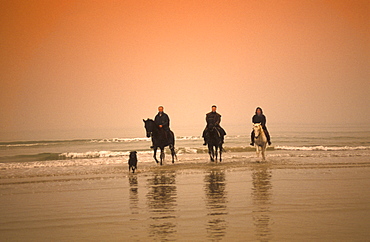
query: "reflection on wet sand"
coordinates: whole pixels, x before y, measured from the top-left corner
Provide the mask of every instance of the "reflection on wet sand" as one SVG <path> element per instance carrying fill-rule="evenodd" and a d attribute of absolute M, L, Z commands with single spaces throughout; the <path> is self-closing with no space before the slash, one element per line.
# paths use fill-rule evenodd
<path fill-rule="evenodd" d="M 209 238 L 214 239 L 221 239 L 226 235 L 227 222 L 224 220 L 228 213 L 226 210 L 227 208 L 226 204 L 227 200 L 225 188 L 226 186 L 225 179 L 225 175 L 224 171 L 216 170 L 210 170 L 206 175 L 204 180 L 205 182 L 206 206 L 208 210 L 208 214 L 209 218 L 207 226 L 207 233 Z"/>
<path fill-rule="evenodd" d="M 270 227 L 271 223 L 270 212 L 270 208 L 272 192 L 271 177 L 271 171 L 266 167 L 256 167 L 252 173 L 252 197 L 254 206 L 254 210 L 252 211 L 255 228 L 256 236 L 259 241 L 269 241 L 271 236 L 271 231 Z"/>
<path fill-rule="evenodd" d="M 139 199 L 138 196 L 138 183 L 137 176 L 135 175 L 129 175 L 129 187 L 130 185 L 129 194 L 129 198 L 131 214 L 137 214 L 139 213 L 138 204 Z"/>
<path fill-rule="evenodd" d="M 175 209 L 177 205 L 177 199 L 176 176 L 175 172 L 158 171 L 160 172 L 154 172 L 152 177 L 147 180 L 148 189 L 147 198 L 148 205 L 151 216 L 151 220 L 149 235 L 151 237 L 154 239 L 164 240 L 171 239 L 171 237 L 175 235 L 177 231 L 175 221 L 176 220 Z"/>

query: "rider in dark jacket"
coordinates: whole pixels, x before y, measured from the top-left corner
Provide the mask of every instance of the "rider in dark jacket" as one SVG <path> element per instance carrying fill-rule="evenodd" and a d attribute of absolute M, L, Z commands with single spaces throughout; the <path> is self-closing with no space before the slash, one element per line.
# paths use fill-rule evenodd
<path fill-rule="evenodd" d="M 223 139 L 226 134 L 225 130 L 220 126 L 221 119 L 221 115 L 220 114 L 216 112 L 217 107 L 214 104 L 212 107 L 212 112 L 207 113 L 206 115 L 206 119 L 207 125 L 203 132 L 204 144 L 202 145 L 207 145 L 208 131 L 209 128 L 212 127 L 216 127 L 220 132 L 220 134 L 222 138 L 222 143 L 223 141 Z"/>
<path fill-rule="evenodd" d="M 268 144 L 271 145 L 270 136 L 266 126 L 266 118 L 264 114 L 263 116 L 263 112 L 261 108 L 257 106 L 255 114 L 252 118 L 252 122 L 255 123 L 259 123 L 261 124 L 266 136 Z M 254 146 L 254 131 L 252 131 L 251 136 L 251 143 L 250 145 Z"/>
<path fill-rule="evenodd" d="M 163 111 L 163 106 L 159 106 L 158 109 L 159 112 L 158 113 L 155 117 L 154 121 L 155 123 L 158 127 L 159 128 L 159 132 L 164 131 L 165 136 L 169 143 L 173 137 L 173 136 L 169 126 L 170 126 L 170 121 L 169 116 L 165 113 Z M 153 148 L 153 146 L 150 147 Z"/>
<path fill-rule="evenodd" d="M 158 107 L 158 111 L 159 111 L 157 115 L 156 115 L 154 120 L 156 124 L 159 128 L 163 128 L 163 130 L 168 131 L 170 131 L 169 125 L 170 127 L 170 121 L 169 116 L 165 113 L 163 111 L 163 106 L 159 106 L 161 107 Z"/>

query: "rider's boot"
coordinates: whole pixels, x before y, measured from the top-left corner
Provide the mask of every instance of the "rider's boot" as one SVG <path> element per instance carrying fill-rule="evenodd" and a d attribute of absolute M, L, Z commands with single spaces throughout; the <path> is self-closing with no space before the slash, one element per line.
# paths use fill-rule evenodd
<path fill-rule="evenodd" d="M 267 129 L 264 129 L 264 133 L 265 133 L 267 139 L 268 145 L 271 145 L 270 137 L 269 133 Z"/>

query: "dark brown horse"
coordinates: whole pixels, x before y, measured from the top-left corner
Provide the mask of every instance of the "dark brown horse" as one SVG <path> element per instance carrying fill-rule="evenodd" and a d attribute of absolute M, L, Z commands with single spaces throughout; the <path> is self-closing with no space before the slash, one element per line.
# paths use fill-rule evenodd
<path fill-rule="evenodd" d="M 219 159 L 220 163 L 222 160 L 223 142 L 223 138 L 221 132 L 214 126 L 210 126 L 208 130 L 208 136 L 207 140 L 208 146 L 208 152 L 210 156 L 210 160 L 213 162 L 216 161 L 217 163 L 218 154 L 219 152 Z"/>
<path fill-rule="evenodd" d="M 146 132 L 146 136 L 152 138 L 152 147 L 154 151 L 154 156 L 153 156 L 156 162 L 159 163 L 159 162 L 156 156 L 157 150 L 159 147 L 161 151 L 160 160 L 160 165 L 162 165 L 162 163 L 165 157 L 164 149 L 167 145 L 170 148 L 172 157 L 172 163 L 174 163 L 175 156 L 177 160 L 177 158 L 174 145 L 175 145 L 175 141 L 174 134 L 172 131 L 166 131 L 163 129 L 158 127 L 152 119 L 143 120 L 145 125 Z"/>

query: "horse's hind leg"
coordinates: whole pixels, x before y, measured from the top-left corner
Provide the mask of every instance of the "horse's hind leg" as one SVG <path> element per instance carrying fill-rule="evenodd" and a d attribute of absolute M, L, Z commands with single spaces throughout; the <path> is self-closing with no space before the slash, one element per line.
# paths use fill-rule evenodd
<path fill-rule="evenodd" d="M 174 162 L 175 156 L 177 160 L 177 158 L 176 153 L 174 148 L 172 145 L 171 149 L 172 161 L 173 164 Z"/>
<path fill-rule="evenodd" d="M 222 162 L 222 150 L 223 148 L 221 143 L 220 148 L 220 152 L 219 150 L 220 157 L 219 161 Z"/>

